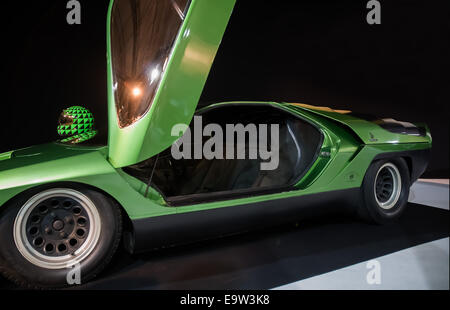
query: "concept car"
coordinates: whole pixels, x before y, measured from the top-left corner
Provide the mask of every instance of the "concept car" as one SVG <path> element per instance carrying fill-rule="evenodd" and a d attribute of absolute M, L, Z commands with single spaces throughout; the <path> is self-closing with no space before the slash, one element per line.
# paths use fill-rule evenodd
<path fill-rule="evenodd" d="M 115 0 L 110 3 L 107 26 L 108 108 L 108 145 L 93 145 L 93 117 L 86 108 L 72 107 L 62 114 L 58 131 L 64 138 L 59 141 L 0 154 L 0 271 L 7 278 L 23 286 L 46 288 L 66 286 L 68 271 L 78 265 L 84 283 L 95 277 L 108 263 L 122 240 L 126 249 L 132 253 L 245 231 L 299 218 L 324 206 L 329 210 L 348 209 L 366 219 L 378 223 L 384 223 L 398 218 L 406 206 L 410 186 L 425 170 L 431 145 L 431 136 L 427 126 L 388 119 L 377 119 L 345 111 L 294 103 L 256 102 L 233 102 L 219 103 L 197 110 L 197 104 L 235 4 L 235 0 Z M 267 139 L 268 150 L 278 151 L 278 161 L 275 169 L 263 170 L 261 164 L 267 162 L 267 158 L 205 158 L 194 156 L 179 159 L 172 156 L 173 147 L 193 123 L 194 115 L 201 116 L 203 125 L 214 124 L 224 127 L 228 124 L 257 125 L 277 124 L 278 140 Z M 231 148 L 251 153 L 249 143 L 234 145 L 227 142 L 219 153 Z M 187 126 L 180 132 L 173 134 L 179 123 Z"/>

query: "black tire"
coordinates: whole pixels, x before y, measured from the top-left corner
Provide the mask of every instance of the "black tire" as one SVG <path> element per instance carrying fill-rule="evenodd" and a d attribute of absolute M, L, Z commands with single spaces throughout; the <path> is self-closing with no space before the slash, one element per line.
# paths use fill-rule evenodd
<path fill-rule="evenodd" d="M 395 221 L 401 216 L 405 209 L 407 204 L 411 182 L 408 166 L 404 159 L 400 158 L 384 159 L 373 162 L 367 171 L 363 181 L 361 190 L 362 198 L 362 203 L 358 209 L 358 215 L 363 219 L 370 222 L 378 224 L 386 224 Z M 390 175 L 394 180 L 397 173 L 401 181 L 401 185 L 397 186 L 398 190 L 389 195 L 389 191 L 384 192 L 378 188 L 383 188 L 383 181 L 379 173 L 386 175 L 387 183 L 389 182 Z M 377 179 L 382 185 L 377 187 Z M 395 199 L 395 193 L 398 193 L 398 199 Z M 386 184 L 388 190 L 390 184 Z M 382 207 L 383 203 L 388 204 Z M 386 197 L 386 201 L 381 199 Z"/>
<path fill-rule="evenodd" d="M 54 268 L 45 268 L 30 261 L 19 249 L 16 242 L 18 235 L 17 231 L 27 231 L 28 227 L 23 230 L 18 230 L 16 220 L 24 208 L 29 205 L 31 201 L 43 193 L 50 191 L 56 192 L 61 189 L 70 193 L 78 193 L 90 201 L 91 209 L 93 205 L 97 211 L 94 219 L 87 217 L 92 221 L 86 228 L 85 242 L 92 239 L 91 246 L 85 257 L 79 260 L 79 265 L 81 273 L 81 284 L 88 282 L 99 274 L 109 263 L 117 249 L 120 242 L 122 231 L 122 221 L 121 210 L 113 200 L 96 191 L 79 186 L 59 187 L 53 188 L 41 188 L 31 191 L 13 200 L 0 215 L 0 272 L 9 280 L 22 287 L 34 289 L 43 289 L 60 288 L 75 284 L 67 281 L 68 274 L 71 270 L 70 266 Z M 57 238 L 68 233 L 63 230 L 78 229 L 78 218 L 74 217 L 75 221 L 70 221 L 73 226 L 69 226 L 69 216 L 63 219 L 68 223 L 62 230 L 50 232 Z M 60 212 L 64 211 L 62 207 L 54 206 L 47 211 L 54 219 L 55 213 L 58 219 Z M 56 253 L 62 256 L 74 257 L 75 250 L 67 249 L 66 254 Z M 73 206 L 65 209 L 75 213 L 76 201 Z M 42 215 L 41 223 L 36 225 L 44 225 L 47 215 Z M 93 227 L 97 227 L 94 240 L 91 238 Z M 36 207 L 29 207 L 30 212 L 39 212 Z M 25 244 L 34 248 L 33 242 Z M 44 239 L 50 237 L 42 232 Z M 28 225 L 29 221 L 23 220 L 24 225 Z M 57 242 L 72 242 L 65 239 Z M 54 226 L 55 221 L 51 220 L 53 224 L 52 229 L 59 226 Z M 100 224 L 93 222 L 100 219 Z M 53 251 L 59 251 L 59 247 Z M 38 230 L 43 231 L 40 226 Z"/>

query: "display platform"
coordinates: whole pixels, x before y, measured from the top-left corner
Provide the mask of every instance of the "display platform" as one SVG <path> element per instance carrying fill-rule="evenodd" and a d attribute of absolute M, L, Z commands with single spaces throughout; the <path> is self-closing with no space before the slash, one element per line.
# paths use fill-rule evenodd
<path fill-rule="evenodd" d="M 413 185 L 407 210 L 398 223 L 385 226 L 370 225 L 344 216 L 314 219 L 302 222 L 298 226 L 290 225 L 202 243 L 131 256 L 121 251 L 115 258 L 111 265 L 96 281 L 77 287 L 79 289 L 275 289 L 449 289 L 449 190 L 448 181 L 431 182 L 421 180 Z M 368 284 L 367 275 L 371 270 L 366 263 L 373 260 L 379 262 L 381 283 Z M 0 289 L 13 288 L 6 280 L 0 278 Z"/>

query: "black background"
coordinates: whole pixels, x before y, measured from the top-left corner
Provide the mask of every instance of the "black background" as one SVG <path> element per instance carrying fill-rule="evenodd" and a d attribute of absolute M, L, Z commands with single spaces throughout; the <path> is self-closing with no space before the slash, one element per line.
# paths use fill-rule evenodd
<path fill-rule="evenodd" d="M 448 177 L 449 157 L 448 139 L 450 27 L 448 1 L 401 0 L 393 1 L 381 0 L 382 25 L 367 25 L 366 20 L 366 0 L 342 1 L 266 1 L 238 0 L 235 10 L 201 98 L 200 105 L 227 100 L 259 100 L 297 102 L 341 108 L 413 122 L 427 122 L 432 131 L 433 140 L 432 160 L 426 175 L 430 177 Z M 2 3 L 0 27 L 2 42 L 0 152 L 56 140 L 56 120 L 62 109 L 74 105 L 83 105 L 92 110 L 100 130 L 106 132 L 106 16 L 108 0 L 82 1 L 82 24 L 70 26 L 66 23 L 66 0 L 36 1 Z"/>

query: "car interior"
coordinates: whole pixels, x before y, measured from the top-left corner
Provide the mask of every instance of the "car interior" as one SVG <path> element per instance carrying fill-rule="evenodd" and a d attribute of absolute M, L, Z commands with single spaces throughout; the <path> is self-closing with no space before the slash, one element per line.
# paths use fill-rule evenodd
<path fill-rule="evenodd" d="M 245 159 L 185 159 L 175 160 L 172 155 L 171 148 L 156 156 L 137 164 L 123 169 L 127 173 L 158 190 L 169 203 L 173 205 L 196 202 L 211 201 L 248 195 L 285 190 L 297 183 L 317 158 L 322 141 L 322 134 L 315 126 L 285 111 L 270 105 L 237 105 L 232 104 L 211 108 L 197 114 L 202 116 L 203 129 L 207 124 L 218 124 L 222 128 L 225 136 L 225 128 L 227 124 L 241 124 L 245 126 L 254 123 L 258 129 L 260 124 L 267 124 L 267 147 L 271 152 L 274 144 L 271 140 L 270 125 L 279 124 L 279 138 L 278 167 L 273 170 L 261 170 L 261 163 L 269 161 L 261 159 L 259 153 L 256 159 L 249 159 L 250 146 L 249 135 L 246 136 L 245 145 L 237 146 L 234 138 L 234 153 L 239 146 L 245 151 Z M 223 158 L 226 158 L 227 143 L 223 142 Z M 209 137 L 203 137 L 201 143 L 205 143 Z M 182 145 L 193 148 L 194 143 Z M 189 128 L 194 132 L 193 123 Z M 261 141 L 258 134 L 258 146 Z"/>

